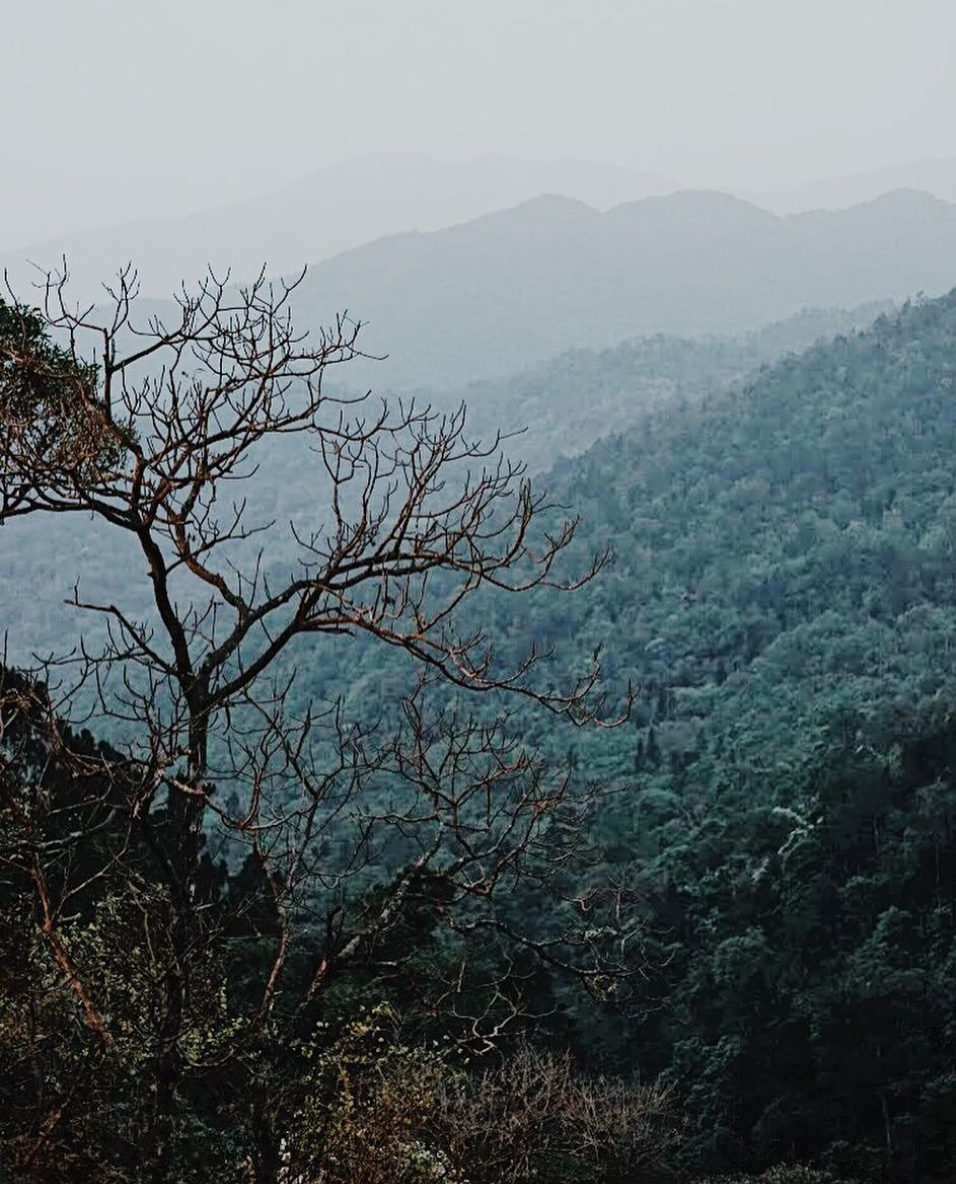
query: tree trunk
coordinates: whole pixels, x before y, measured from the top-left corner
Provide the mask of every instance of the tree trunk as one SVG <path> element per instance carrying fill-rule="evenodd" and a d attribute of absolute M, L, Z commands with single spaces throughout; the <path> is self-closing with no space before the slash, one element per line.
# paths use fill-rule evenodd
<path fill-rule="evenodd" d="M 201 916 L 197 910 L 196 883 L 202 852 L 207 782 L 208 715 L 194 711 L 189 730 L 190 758 L 184 778 L 171 781 L 161 845 L 165 855 L 170 901 L 167 960 L 162 987 L 162 1010 L 154 1064 L 154 1107 L 151 1155 L 153 1184 L 174 1184 L 182 1177 L 174 1155 L 169 1146 L 176 1127 L 178 1099 L 186 1067 L 181 1041 L 189 1020 L 191 965 L 202 951 Z"/>

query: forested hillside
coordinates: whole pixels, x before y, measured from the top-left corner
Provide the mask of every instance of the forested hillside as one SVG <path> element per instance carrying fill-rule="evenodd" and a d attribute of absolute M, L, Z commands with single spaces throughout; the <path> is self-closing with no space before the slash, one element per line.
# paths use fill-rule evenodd
<path fill-rule="evenodd" d="M 497 381 L 475 382 L 463 388 L 432 388 L 420 396 L 440 407 L 462 400 L 467 408 L 469 430 L 484 440 L 493 439 L 496 432 L 514 433 L 504 446 L 509 456 L 523 460 L 533 473 L 549 469 L 561 458 L 581 454 L 601 437 L 622 433 L 653 411 L 673 410 L 673 404 L 711 394 L 748 378 L 754 371 L 789 352 L 799 352 L 820 340 L 868 326 L 880 313 L 893 308 L 889 301 L 872 301 L 853 308 L 809 308 L 740 336 L 687 338 L 663 335 L 629 340 L 604 350 L 578 349 L 563 353 L 547 364 Z"/>
<path fill-rule="evenodd" d="M 597 734 L 529 722 L 529 736 L 569 761 L 576 778 L 619 790 L 596 823 L 604 865 L 627 890 L 646 927 L 633 952 L 643 976 L 621 1019 L 610 1006 L 603 1023 L 583 1019 L 582 1047 L 623 1067 L 665 1075 L 701 1122 L 692 1162 L 756 1167 L 800 1153 L 862 1179 L 946 1180 L 954 1168 L 951 981 L 956 935 L 956 798 L 952 769 L 956 571 L 956 298 L 955 294 L 880 318 L 873 327 L 784 359 L 741 388 L 647 417 L 642 425 L 558 467 L 549 477 L 553 496 L 582 514 L 576 561 L 610 543 L 615 558 L 598 580 L 567 599 L 538 592 L 500 617 L 489 603 L 485 618 L 505 660 L 512 640 L 531 635 L 557 647 L 553 676 L 569 675 L 560 655 L 598 652 L 613 703 L 633 681 L 638 695 L 629 725 Z M 402 683 L 379 662 L 363 676 L 350 667 L 353 704 Z"/>
<path fill-rule="evenodd" d="M 583 740 L 597 773 L 623 771 L 648 731 L 684 764 L 701 754 L 701 734 L 726 725 L 743 769 L 752 747 L 771 737 L 776 757 L 801 747 L 804 715 L 813 720 L 825 701 L 844 706 L 917 705 L 936 696 L 949 674 L 950 603 L 952 595 L 952 458 L 956 425 L 950 406 L 956 299 L 950 296 L 880 318 L 873 327 L 786 357 L 743 386 L 649 411 L 639 425 L 559 465 L 544 479 L 552 499 L 579 514 L 582 522 L 564 568 L 569 575 L 609 544 L 614 557 L 597 581 L 568 598 L 540 592 L 510 609 L 497 644 L 507 647 L 508 637 L 575 638 L 580 652 L 599 650 L 607 688 L 620 695 L 630 680 L 641 688 L 632 730 Z"/>
<path fill-rule="evenodd" d="M 585 745 L 572 755 L 582 777 L 621 779 L 626 787 L 608 816 L 606 854 L 646 907 L 661 1008 L 648 1010 L 625 1044 L 634 1063 L 667 1073 L 703 1120 L 702 1152 L 754 1164 L 798 1148 L 862 1178 L 945 1179 L 953 1167 L 954 1082 L 951 978 L 956 947 L 953 756 L 956 541 L 956 296 L 950 295 L 778 364 L 745 388 L 670 417 L 659 416 L 554 473 L 553 488 L 583 514 L 582 545 L 611 543 L 617 557 L 607 576 L 552 615 L 540 600 L 527 625 L 551 638 L 567 634 L 600 651 L 611 686 L 633 679 L 642 687 L 633 727 Z"/>
<path fill-rule="evenodd" d="M 745 763 L 753 719 L 778 755 L 791 729 L 826 700 L 850 708 L 915 705 L 937 696 L 949 675 L 950 606 L 953 598 L 953 464 L 956 427 L 953 405 L 956 298 L 951 295 L 878 320 L 871 330 L 841 338 L 780 362 L 746 386 L 671 415 L 650 415 L 644 424 L 556 470 L 550 482 L 553 495 L 581 513 L 580 548 L 612 545 L 615 563 L 602 580 L 564 606 L 560 621 L 550 618 L 540 598 L 531 613 L 547 633 L 562 629 L 601 649 L 609 683 L 619 687 L 631 677 L 645 688 L 636 723 L 657 725 L 658 737 L 685 762 L 695 752 L 697 720 L 725 721 Z"/>

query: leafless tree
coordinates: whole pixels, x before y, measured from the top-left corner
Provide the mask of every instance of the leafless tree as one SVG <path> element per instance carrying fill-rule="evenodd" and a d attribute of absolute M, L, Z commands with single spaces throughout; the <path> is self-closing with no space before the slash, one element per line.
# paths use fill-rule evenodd
<path fill-rule="evenodd" d="M 154 611 L 144 620 L 118 599 L 76 592 L 73 604 L 105 621 L 105 642 L 71 657 L 105 713 L 133 727 L 138 743 L 125 785 L 129 817 L 144 833 L 165 873 L 171 908 L 163 966 L 155 1063 L 156 1108 L 169 1107 L 182 1066 L 181 1043 L 202 922 L 196 901 L 205 835 L 213 826 L 250 849 L 269 887 L 277 937 L 254 1024 L 269 1023 L 298 927 L 322 932 L 302 1006 L 342 967 L 380 943 L 411 897 L 427 891 L 442 907 L 485 900 L 503 886 L 515 887 L 569 799 L 567 782 L 509 736 L 503 723 L 478 724 L 457 706 L 426 714 L 427 690 L 406 706 L 401 737 L 384 742 L 367 722 L 349 725 L 336 705 L 290 710 L 294 674 L 286 658 L 308 636 L 365 635 L 411 656 L 423 673 L 421 687 L 443 683 L 467 692 L 510 692 L 577 722 L 594 719 L 595 667 L 563 692 L 538 688 L 534 644 L 517 666 L 502 670 L 480 628 L 460 632 L 461 608 L 483 588 L 519 593 L 544 585 L 569 589 L 595 576 L 603 557 L 570 580 L 558 579 L 556 562 L 571 540 L 575 522 L 555 520 L 546 500 L 502 454 L 498 438 L 483 446 L 467 436 L 464 408 L 443 414 L 411 402 L 384 403 L 328 390 L 327 375 L 359 353 L 359 324 L 344 316 L 313 334 L 298 331 L 290 311 L 297 283 L 258 281 L 240 290 L 212 277 L 177 299 L 176 316 L 136 326 L 136 275 L 124 271 L 110 295 L 110 311 L 71 308 L 64 280 L 47 283 L 42 321 L 57 346 L 39 349 L 25 313 L 23 334 L 7 332 L 0 343 L 0 520 L 44 513 L 75 515 L 78 531 L 92 518 L 133 543 L 144 564 Z M 295 473 L 317 491 L 313 520 L 282 526 L 257 510 L 261 463 L 297 439 L 308 444 L 314 471 Z M 34 849 L 29 874 L 39 894 L 49 948 L 102 1041 L 111 1042 L 109 1023 L 56 933 L 66 900 L 52 900 Z M 350 878 L 367 887 L 385 832 L 401 853 L 400 867 L 364 910 L 347 913 L 341 892 Z M 331 858 L 347 802 L 359 826 L 350 849 Z M 355 815 L 356 791 L 372 781 L 381 788 L 374 805 Z M 467 909 L 455 922 L 463 933 L 481 924 Z M 569 866 L 577 846 L 566 843 L 559 859 Z M 67 900 L 80 889 L 66 878 L 60 883 Z M 540 951 L 558 961 L 558 938 Z M 316 905 L 315 884 L 328 889 Z"/>

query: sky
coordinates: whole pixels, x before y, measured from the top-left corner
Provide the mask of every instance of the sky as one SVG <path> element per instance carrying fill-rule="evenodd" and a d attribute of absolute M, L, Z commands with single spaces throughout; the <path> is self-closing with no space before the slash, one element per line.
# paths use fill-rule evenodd
<path fill-rule="evenodd" d="M 151 215 L 185 213 L 263 193 L 349 157 L 409 150 L 457 161 L 494 152 L 533 159 L 581 158 L 631 166 L 700 187 L 769 190 L 922 158 L 956 155 L 956 5 L 946 0 L 280 0 L 0 0 L 0 98 L 4 124 L 0 185 L 0 250 L 65 233 Z"/>

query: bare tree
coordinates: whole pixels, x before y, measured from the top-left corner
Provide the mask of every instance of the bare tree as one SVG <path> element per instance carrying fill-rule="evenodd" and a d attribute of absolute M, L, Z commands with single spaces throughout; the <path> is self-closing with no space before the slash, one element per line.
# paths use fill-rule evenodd
<path fill-rule="evenodd" d="M 481 629 L 460 630 L 461 608 L 482 588 L 519 593 L 543 585 L 570 589 L 594 576 L 603 558 L 570 581 L 557 580 L 555 562 L 573 537 L 574 521 L 553 521 L 552 509 L 492 440 L 487 446 L 469 439 L 462 407 L 450 413 L 328 391 L 326 374 L 357 355 L 360 325 L 344 316 L 313 335 L 296 330 L 290 310 L 297 283 L 258 281 L 240 291 L 213 277 L 178 297 L 176 317 L 135 326 L 136 276 L 126 271 L 112 291 L 109 314 L 69 307 L 65 282 L 48 282 L 43 313 L 5 304 L 0 349 L 0 520 L 44 513 L 76 515 L 78 528 L 92 517 L 132 542 L 144 561 L 154 611 L 142 620 L 128 604 L 75 591 L 73 603 L 105 621 L 105 643 L 72 656 L 83 682 L 96 688 L 102 712 L 133 727 L 138 746 L 123 775 L 124 808 L 162 870 L 170 910 L 158 964 L 153 1086 L 157 1115 L 169 1114 L 184 1067 L 183 1041 L 196 965 L 217 935 L 203 925 L 204 836 L 214 824 L 249 851 L 268 888 L 274 944 L 249 1032 L 269 1025 L 297 933 L 307 925 L 315 948 L 298 1009 L 305 1008 L 339 970 L 381 943 L 411 900 L 427 898 L 444 912 L 463 902 L 456 931 L 477 934 L 484 923 L 468 908 L 522 879 L 569 799 L 567 777 L 549 771 L 498 723 L 479 724 L 455 707 L 429 718 L 422 706 L 429 684 L 520 695 L 576 722 L 594 719 L 595 667 L 564 692 L 537 687 L 535 646 L 511 669 L 501 669 Z M 368 720 L 350 725 L 335 705 L 291 712 L 294 672 L 285 658 L 304 636 L 361 634 L 409 655 L 423 672 L 418 699 L 407 704 L 402 736 L 384 743 Z M 47 943 L 99 1040 L 112 1044 L 109 1019 L 57 932 L 68 902 L 117 865 L 113 847 L 79 885 L 60 875 L 57 900 L 42 875 L 43 858 L 21 836 L 3 858 L 28 876 L 39 897 Z M 256 509 L 260 464 L 297 439 L 309 445 L 317 496 L 313 523 L 278 525 Z M 375 885 L 374 866 L 386 840 L 398 854 L 398 865 L 359 911 L 345 908 L 345 884 Z M 274 1178 L 277 1119 L 262 1100 L 254 1121 L 268 1128 L 260 1179 Z M 573 925 L 567 933 L 527 941 L 556 963 L 565 938 L 589 940 Z M 347 803 L 359 827 L 346 851 L 333 854 Z M 380 788 L 373 805 L 355 813 L 355 792 L 372 781 Z M 579 844 L 563 844 L 556 865 L 570 868 Z M 471 1018 L 475 1040 L 485 1040 L 479 1013 Z M 102 821 L 102 796 L 85 822 Z"/>
<path fill-rule="evenodd" d="M 168 783 L 186 838 L 185 868 L 208 805 L 209 738 L 216 721 L 250 693 L 287 647 L 304 634 L 364 633 L 406 651 L 446 679 L 470 690 L 506 687 L 534 695 L 549 707 L 571 714 L 581 711 L 593 675 L 564 696 L 536 694 L 526 683 L 534 653 L 516 670 L 496 672 L 479 632 L 462 638 L 454 632 L 453 612 L 484 584 L 515 591 L 549 582 L 554 559 L 570 540 L 573 524 L 534 542 L 530 530 L 545 505 L 518 468 L 501 458 L 497 439 L 487 448 L 466 439 L 464 409 L 446 415 L 413 405 L 372 406 L 369 399 L 327 395 L 322 386 L 327 370 L 356 356 L 359 325 L 342 318 L 315 337 L 295 331 L 288 306 L 296 285 L 259 282 L 235 294 L 213 279 L 178 300 L 180 317 L 173 327 L 154 320 L 144 332 L 129 325 L 135 289 L 123 274 L 107 321 L 66 307 L 63 283 L 47 288 L 46 323 L 67 336 L 68 348 L 44 358 L 7 341 L 4 360 L 28 373 L 54 379 L 58 399 L 12 398 L 4 388 L 0 514 L 4 520 L 38 512 L 90 514 L 134 539 L 145 560 L 159 627 L 133 619 L 121 605 L 77 599 L 77 605 L 109 619 L 110 643 L 95 664 L 138 667 L 146 677 L 127 681 L 128 711 L 160 742 L 163 768 L 184 758 L 185 773 Z M 276 526 L 256 518 L 235 484 L 252 481 L 263 444 L 293 435 L 308 436 L 327 482 L 326 524 L 302 535 L 292 527 L 297 549 L 294 570 L 277 584 L 263 573 L 262 550 L 237 567 L 236 546 Z M 84 333 L 101 340 L 94 366 L 81 353 Z M 156 700 L 158 686 L 170 693 L 172 712 L 161 719 Z M 437 590 L 436 572 L 451 577 Z M 122 337 L 133 339 L 121 356 Z"/>

